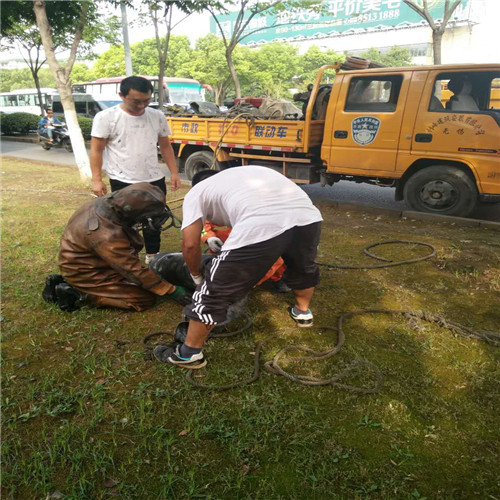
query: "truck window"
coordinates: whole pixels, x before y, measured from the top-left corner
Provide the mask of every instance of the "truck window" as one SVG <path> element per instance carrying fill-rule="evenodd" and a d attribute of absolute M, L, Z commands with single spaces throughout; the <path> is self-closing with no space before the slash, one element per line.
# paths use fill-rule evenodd
<path fill-rule="evenodd" d="M 58 101 L 54 100 L 53 103 L 53 107 L 52 107 L 54 114 L 59 114 L 59 113 L 63 114 L 64 112 L 61 101 Z"/>
<path fill-rule="evenodd" d="M 477 72 L 465 72 L 443 73 L 438 75 L 435 81 L 434 87 L 434 91 L 429 104 L 429 111 L 433 111 L 479 113 L 483 113 L 492 109 L 498 109 L 500 106 L 500 75 L 496 72 L 479 71 Z"/>
<path fill-rule="evenodd" d="M 87 104 L 88 103 L 84 102 L 75 101 L 75 105 L 76 113 L 80 115 L 86 115 L 87 113 Z"/>
<path fill-rule="evenodd" d="M 396 110 L 397 103 L 403 78 L 402 75 L 390 75 L 386 76 L 376 76 L 358 77 L 352 78 L 350 83 L 345 107 L 345 111 L 392 112 Z"/>
<path fill-rule="evenodd" d="M 498 78 L 494 78 L 491 83 L 490 96 L 489 101 L 489 105 L 490 109 L 496 110 L 500 110 L 500 77 Z"/>

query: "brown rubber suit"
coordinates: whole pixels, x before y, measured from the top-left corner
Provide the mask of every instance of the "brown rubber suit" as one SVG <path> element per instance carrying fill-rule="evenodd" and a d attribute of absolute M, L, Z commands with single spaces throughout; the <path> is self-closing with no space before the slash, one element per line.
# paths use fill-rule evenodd
<path fill-rule="evenodd" d="M 107 195 L 87 202 L 72 215 L 62 235 L 59 257 L 59 265 L 62 276 L 71 286 L 88 295 L 88 300 L 92 305 L 100 307 L 114 307 L 141 311 L 155 304 L 156 296 L 172 293 L 176 288 L 159 277 L 152 271 L 142 266 L 137 253 L 143 248 L 143 239 L 132 226 L 146 217 L 153 217 L 165 212 L 165 196 L 160 189 L 147 183 L 138 183 Z"/>

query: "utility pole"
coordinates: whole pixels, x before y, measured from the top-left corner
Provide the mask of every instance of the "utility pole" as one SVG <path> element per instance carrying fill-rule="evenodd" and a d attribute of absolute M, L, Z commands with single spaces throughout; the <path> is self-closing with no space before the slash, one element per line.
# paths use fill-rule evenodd
<path fill-rule="evenodd" d="M 131 55 L 129 39 L 128 34 L 128 26 L 126 9 L 126 5 L 124 1 L 120 2 L 121 11 L 122 29 L 124 46 L 125 64 L 126 72 L 126 76 L 132 76 L 133 74 Z"/>

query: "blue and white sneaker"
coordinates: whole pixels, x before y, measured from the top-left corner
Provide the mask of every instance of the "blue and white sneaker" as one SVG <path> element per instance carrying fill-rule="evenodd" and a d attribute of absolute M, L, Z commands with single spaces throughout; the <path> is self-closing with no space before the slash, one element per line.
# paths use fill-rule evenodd
<path fill-rule="evenodd" d="M 309 308 L 306 313 L 296 313 L 293 307 L 288 307 L 287 310 L 290 316 L 296 323 L 298 327 L 304 328 L 313 327 L 313 315 Z"/>
<path fill-rule="evenodd" d="M 207 362 L 204 357 L 202 352 L 195 354 L 188 358 L 181 357 L 179 351 L 180 344 L 172 346 L 158 345 L 154 348 L 153 353 L 154 356 L 158 361 L 168 363 L 189 369 L 198 369 L 206 366 Z"/>

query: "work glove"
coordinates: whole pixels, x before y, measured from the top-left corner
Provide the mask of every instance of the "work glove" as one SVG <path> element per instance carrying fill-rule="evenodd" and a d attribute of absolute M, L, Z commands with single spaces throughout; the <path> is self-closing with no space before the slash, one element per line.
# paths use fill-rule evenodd
<path fill-rule="evenodd" d="M 184 288 L 180 286 L 176 286 L 175 291 L 168 295 L 169 298 L 171 298 L 177 302 L 181 305 L 185 306 L 190 304 L 192 301 L 192 295 L 189 291 Z"/>
<path fill-rule="evenodd" d="M 221 250 L 223 245 L 223 241 L 220 238 L 216 237 L 209 237 L 206 241 L 211 251 L 215 253 L 220 253 Z"/>

